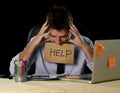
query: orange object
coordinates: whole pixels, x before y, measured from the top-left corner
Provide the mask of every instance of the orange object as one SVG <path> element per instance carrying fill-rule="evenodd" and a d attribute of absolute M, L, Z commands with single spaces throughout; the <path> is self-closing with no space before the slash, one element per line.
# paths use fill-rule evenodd
<path fill-rule="evenodd" d="M 103 55 L 103 51 L 105 48 L 102 44 L 98 43 L 96 43 L 95 51 L 95 55 L 98 56 L 102 56 Z"/>
<path fill-rule="evenodd" d="M 72 79 L 79 79 L 80 77 L 81 76 L 73 75 L 68 75 L 70 76 L 65 76 L 65 78 Z"/>
<path fill-rule="evenodd" d="M 110 56 L 109 54 L 108 63 L 108 67 L 111 68 L 115 67 L 116 65 L 116 55 L 115 54 L 111 54 Z"/>

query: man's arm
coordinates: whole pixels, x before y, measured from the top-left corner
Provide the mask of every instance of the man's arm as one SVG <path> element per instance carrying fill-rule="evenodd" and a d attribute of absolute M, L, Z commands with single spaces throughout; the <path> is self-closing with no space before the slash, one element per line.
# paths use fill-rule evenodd
<path fill-rule="evenodd" d="M 84 52 L 85 53 L 87 57 L 90 62 L 93 62 L 93 51 L 85 41 L 82 45 L 79 45 L 79 47 L 81 47 Z"/>
<path fill-rule="evenodd" d="M 72 22 L 70 24 L 70 32 L 76 37 L 73 39 L 71 39 L 68 41 L 78 46 L 83 50 L 87 57 L 90 62 L 93 62 L 93 49 L 91 49 L 89 45 L 85 42 L 78 30 Z"/>
<path fill-rule="evenodd" d="M 33 53 L 36 47 L 40 45 L 42 42 L 43 44 L 44 38 L 44 36 L 47 34 L 49 34 L 49 32 L 45 33 L 45 32 L 48 27 L 47 21 L 46 21 L 41 28 L 38 34 L 37 35 L 29 45 L 20 53 L 20 59 L 24 60 L 25 61 L 29 61 L 29 60 Z"/>

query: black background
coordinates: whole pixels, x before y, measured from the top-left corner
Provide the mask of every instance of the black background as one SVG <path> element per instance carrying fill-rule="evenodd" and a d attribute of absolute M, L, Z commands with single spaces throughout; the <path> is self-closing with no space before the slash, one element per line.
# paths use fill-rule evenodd
<path fill-rule="evenodd" d="M 41 1 L 43 0 L 37 1 L 33 0 L 35 1 L 18 1 L 11 3 L 13 2 L 6 2 L 2 5 L 0 19 L 1 26 L 0 37 L 0 74 L 9 74 L 9 64 L 13 56 L 15 56 L 18 52 L 22 51 L 26 44 L 27 38 L 29 32 L 32 27 L 38 24 L 44 24 L 48 9 L 54 4 L 57 3 L 62 3 L 66 5 L 70 10 L 72 14 L 74 19 L 74 23 L 79 30 L 80 31 L 89 31 L 91 36 L 90 37 L 93 42 L 97 39 L 119 39 L 120 37 L 120 27 L 119 29 L 120 21 L 120 13 L 119 15 L 120 8 L 119 3 L 114 1 L 115 2 L 105 2 L 99 1 L 95 2 L 89 1 L 83 1 L 68 0 L 61 1 L 63 0 L 52 0 L 46 1 L 48 0 Z"/>

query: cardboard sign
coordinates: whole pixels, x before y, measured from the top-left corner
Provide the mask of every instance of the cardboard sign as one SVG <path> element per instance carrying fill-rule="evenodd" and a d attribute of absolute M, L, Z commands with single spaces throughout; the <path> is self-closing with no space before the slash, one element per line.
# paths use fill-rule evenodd
<path fill-rule="evenodd" d="M 73 64 L 74 62 L 74 45 L 72 44 L 64 44 L 60 45 L 53 43 L 45 43 L 45 47 L 44 60 L 48 62 L 62 63 L 65 64 Z"/>

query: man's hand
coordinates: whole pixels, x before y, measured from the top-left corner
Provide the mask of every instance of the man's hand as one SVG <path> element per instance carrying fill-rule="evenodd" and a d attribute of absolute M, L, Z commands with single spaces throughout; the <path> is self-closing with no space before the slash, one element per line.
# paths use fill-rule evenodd
<path fill-rule="evenodd" d="M 83 39 L 82 39 L 80 34 L 78 30 L 75 25 L 71 22 L 70 25 L 70 32 L 76 37 L 73 39 L 69 39 L 69 43 L 70 42 L 80 47 L 82 47 L 83 42 L 84 43 Z"/>
<path fill-rule="evenodd" d="M 37 39 L 38 41 L 39 39 L 39 43 L 41 43 L 45 41 L 46 39 L 47 41 L 47 38 L 50 33 L 48 30 L 48 32 L 44 32 L 48 29 L 49 24 L 48 26 L 47 20 L 42 26 L 39 32 L 36 37 Z"/>

